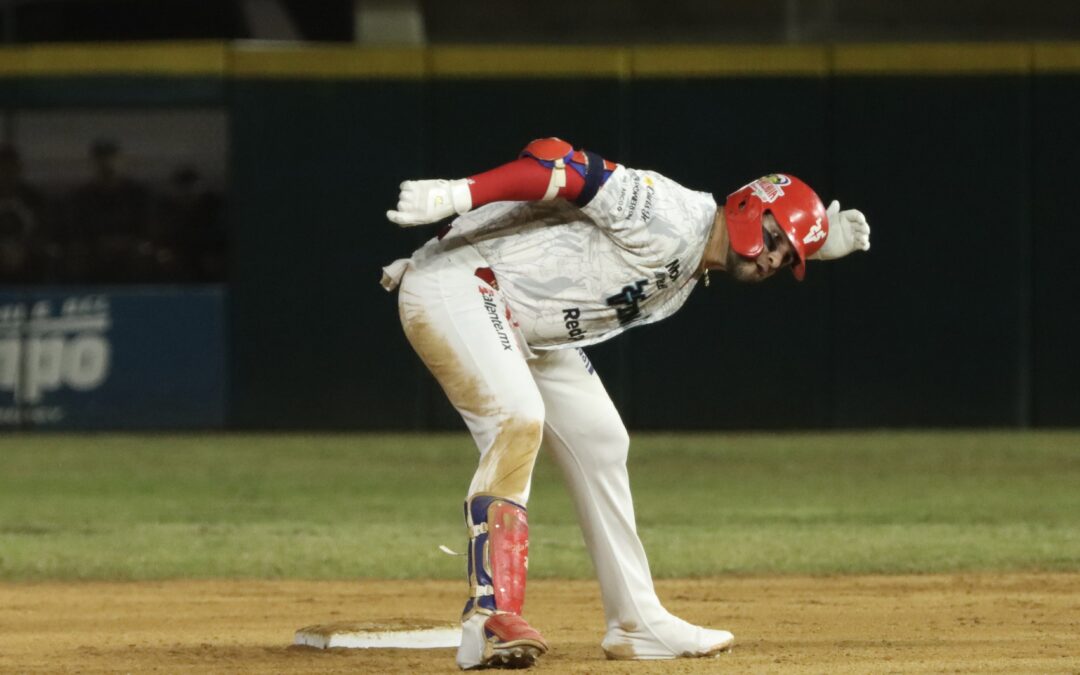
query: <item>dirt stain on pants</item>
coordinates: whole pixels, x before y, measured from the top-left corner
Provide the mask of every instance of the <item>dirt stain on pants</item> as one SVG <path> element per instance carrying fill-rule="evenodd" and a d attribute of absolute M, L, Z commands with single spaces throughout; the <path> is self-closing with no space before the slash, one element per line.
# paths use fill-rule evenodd
<path fill-rule="evenodd" d="M 460 411 L 464 410 L 480 415 L 495 408 L 493 395 L 483 393 L 479 378 L 465 369 L 462 365 L 459 358 L 443 336 L 435 330 L 425 316 L 414 313 L 408 313 L 401 307 L 401 321 L 406 336 L 416 352 L 442 387 L 452 404 Z"/>
<path fill-rule="evenodd" d="M 470 494 L 487 493 L 505 497 L 520 504 L 525 503 L 533 469 L 542 438 L 543 426 L 542 421 L 516 418 L 509 418 L 500 425 L 500 430 L 492 445 L 482 456 L 470 489 Z"/>
<path fill-rule="evenodd" d="M 494 395 L 485 391 L 479 377 L 466 369 L 452 347 L 421 313 L 401 308 L 402 325 L 409 342 L 441 386 L 451 403 L 460 412 L 466 412 L 479 417 L 503 418 L 498 424 L 499 430 L 488 448 L 481 447 L 481 459 L 469 490 L 469 494 L 484 493 L 500 496 L 522 504 L 526 501 L 532 472 L 542 439 L 543 420 L 499 409 Z"/>

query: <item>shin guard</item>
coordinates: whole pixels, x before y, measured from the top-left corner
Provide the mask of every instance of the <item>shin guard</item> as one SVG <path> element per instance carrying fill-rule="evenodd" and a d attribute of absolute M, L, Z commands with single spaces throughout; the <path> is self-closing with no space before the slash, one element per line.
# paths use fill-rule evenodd
<path fill-rule="evenodd" d="M 476 612 L 491 614 L 504 612 L 520 615 L 523 609 L 527 572 L 528 550 L 528 527 L 525 507 L 511 501 L 489 495 L 473 495 L 465 504 L 465 516 L 470 540 L 468 551 L 468 578 L 471 595 L 464 608 L 463 619 Z"/>
<path fill-rule="evenodd" d="M 501 668 L 522 668 L 531 666 L 548 648 L 544 638 L 522 618 L 528 555 L 528 528 L 525 508 L 511 501 L 489 495 L 478 494 L 466 500 L 465 513 L 470 540 L 468 551 L 468 573 L 470 592 L 462 617 L 463 631 L 462 642 L 457 655 L 457 664 L 464 669 L 496 667 Z"/>

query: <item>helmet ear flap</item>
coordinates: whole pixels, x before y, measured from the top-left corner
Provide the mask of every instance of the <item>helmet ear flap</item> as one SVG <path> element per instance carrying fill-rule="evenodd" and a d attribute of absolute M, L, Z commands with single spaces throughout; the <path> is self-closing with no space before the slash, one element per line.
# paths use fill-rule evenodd
<path fill-rule="evenodd" d="M 741 256 L 752 258 L 760 254 L 764 247 L 761 229 L 763 214 L 763 203 L 751 190 L 749 185 L 729 196 L 724 208 L 724 212 L 731 248 Z"/>

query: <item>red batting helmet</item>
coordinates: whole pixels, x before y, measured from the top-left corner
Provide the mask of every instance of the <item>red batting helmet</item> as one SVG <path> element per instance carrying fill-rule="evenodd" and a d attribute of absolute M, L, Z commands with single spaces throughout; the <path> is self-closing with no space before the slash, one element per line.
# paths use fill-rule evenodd
<path fill-rule="evenodd" d="M 792 244 L 798 257 L 792 269 L 796 278 L 802 280 L 805 275 L 805 267 L 808 257 L 820 249 L 828 235 L 829 226 L 825 209 L 819 197 L 808 185 L 796 177 L 785 174 L 770 174 L 748 184 L 728 196 L 724 209 L 730 244 L 734 251 L 744 257 L 753 258 L 759 255 L 764 247 L 762 230 L 764 213 L 771 213 Z"/>

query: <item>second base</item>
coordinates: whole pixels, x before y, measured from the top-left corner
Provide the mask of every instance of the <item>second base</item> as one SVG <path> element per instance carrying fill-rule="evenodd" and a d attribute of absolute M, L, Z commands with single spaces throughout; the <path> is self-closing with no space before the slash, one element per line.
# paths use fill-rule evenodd
<path fill-rule="evenodd" d="M 381 622 L 342 622 L 304 627 L 296 631 L 293 644 L 321 648 L 401 648 L 424 649 L 457 647 L 461 640 L 461 625 L 421 621 L 404 620 Z"/>

